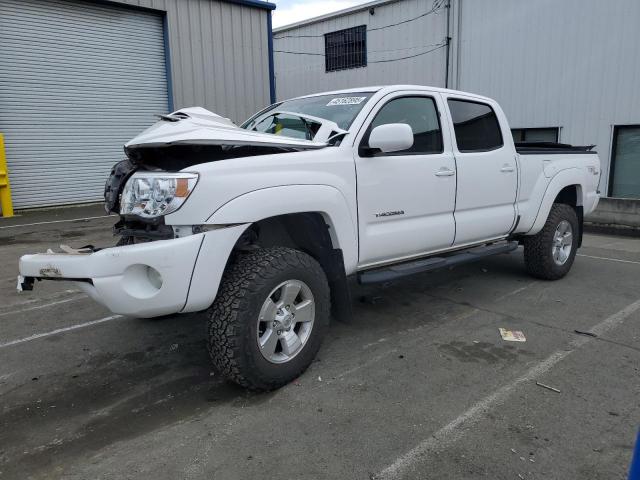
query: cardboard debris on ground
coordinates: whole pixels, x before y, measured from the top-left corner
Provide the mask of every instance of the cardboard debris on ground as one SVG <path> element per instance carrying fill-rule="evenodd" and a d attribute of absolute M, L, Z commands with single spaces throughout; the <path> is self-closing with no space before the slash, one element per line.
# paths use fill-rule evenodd
<path fill-rule="evenodd" d="M 520 342 L 526 342 L 526 337 L 522 331 L 510 330 L 503 328 L 499 328 L 500 334 L 503 340 L 507 341 Z"/>

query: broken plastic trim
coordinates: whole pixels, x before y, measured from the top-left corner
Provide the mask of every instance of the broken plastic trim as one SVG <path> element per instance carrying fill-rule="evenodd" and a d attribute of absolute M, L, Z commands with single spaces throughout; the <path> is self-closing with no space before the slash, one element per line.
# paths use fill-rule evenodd
<path fill-rule="evenodd" d="M 35 280 L 40 281 L 44 280 L 55 281 L 72 281 L 86 283 L 93 285 L 92 279 L 88 278 L 73 278 L 51 277 L 24 277 L 18 274 L 18 279 L 17 288 L 18 292 L 27 291 L 32 291 L 34 287 Z"/>
<path fill-rule="evenodd" d="M 176 112 L 178 113 L 170 114 L 159 114 L 156 116 L 162 120 L 173 122 L 176 122 L 182 120 L 186 118 L 191 118 L 186 113 L 180 112 Z"/>

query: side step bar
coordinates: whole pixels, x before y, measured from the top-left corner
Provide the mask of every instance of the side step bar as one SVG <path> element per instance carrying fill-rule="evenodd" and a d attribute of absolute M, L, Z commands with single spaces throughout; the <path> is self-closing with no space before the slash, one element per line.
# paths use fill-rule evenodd
<path fill-rule="evenodd" d="M 518 241 L 505 241 L 477 247 L 452 253 L 445 256 L 422 259 L 396 264 L 387 267 L 369 270 L 358 273 L 358 281 L 362 284 L 368 284 L 386 282 L 407 276 L 415 274 L 434 270 L 455 265 L 473 262 L 489 256 L 504 253 L 508 253 L 518 248 Z"/>

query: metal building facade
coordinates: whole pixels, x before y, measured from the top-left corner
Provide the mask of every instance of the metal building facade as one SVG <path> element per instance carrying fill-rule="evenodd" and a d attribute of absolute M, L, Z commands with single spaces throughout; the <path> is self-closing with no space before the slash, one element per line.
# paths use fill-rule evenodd
<path fill-rule="evenodd" d="M 443 45 L 446 40 L 446 9 L 440 8 L 411 22 L 401 23 L 407 19 L 422 15 L 445 2 L 430 0 L 398 0 L 389 2 L 373 2 L 348 9 L 338 15 L 329 14 L 312 20 L 275 29 L 273 37 L 276 78 L 276 97 L 280 100 L 309 93 L 366 85 L 409 83 L 440 86 L 445 84 L 445 49 Z M 359 25 L 367 25 L 367 67 L 325 72 L 324 34 Z M 403 60 L 395 60 L 399 57 L 410 57 Z"/>
<path fill-rule="evenodd" d="M 159 112 L 164 112 L 168 105 L 167 82 L 163 49 L 163 20 L 160 14 L 74 2 L 31 0 L 2 0 L 0 22 L 0 64 L 10 68 L 0 70 L 0 129 L 5 135 L 13 201 L 16 208 L 98 200 L 111 165 L 123 157 L 122 145 L 133 132 L 144 130 Z"/>
<path fill-rule="evenodd" d="M 224 1 L 208 0 L 129 0 L 113 1 L 69 0 L 0 0 L 0 131 L 4 134 L 14 207 L 18 209 L 101 200 L 104 182 L 112 165 L 123 157 L 122 144 L 156 121 L 155 115 L 185 106 L 202 106 L 239 122 L 272 101 L 272 73 L 270 28 L 272 4 L 251 0 Z"/>
<path fill-rule="evenodd" d="M 168 55 L 170 60 L 174 108 L 197 105 L 204 107 L 240 123 L 261 108 L 271 103 L 269 58 L 270 26 L 270 12 L 276 5 L 256 0 L 223 1 L 217 0 L 116 0 L 120 3 L 142 7 L 162 12 L 166 17 L 166 34 Z"/>
<path fill-rule="evenodd" d="M 602 161 L 601 193 L 610 196 L 610 168 L 614 142 L 614 129 L 627 125 L 640 127 L 640 32 L 636 25 L 640 15 L 640 2 L 633 0 L 602 2 L 595 0 L 534 0 L 517 2 L 512 0 L 453 0 L 442 2 L 436 14 L 424 15 L 434 7 L 433 0 L 397 0 L 389 3 L 382 0 L 274 30 L 277 99 L 282 99 L 306 93 L 367 85 L 411 83 L 453 88 L 489 96 L 499 101 L 510 121 L 511 127 L 520 129 L 554 127 L 559 129 L 559 141 L 574 144 L 595 144 Z M 319 37 L 309 37 L 363 24 L 370 28 L 404 22 L 400 25 L 370 32 L 367 37 L 369 58 L 398 58 L 428 50 L 423 45 L 437 44 L 450 37 L 448 63 L 445 47 L 421 56 L 339 72 L 325 72 L 323 60 L 324 46 Z M 640 154 L 635 168 L 640 182 Z M 388 50 L 383 53 L 372 53 L 374 50 Z M 301 55 L 304 51 L 315 55 Z"/>
<path fill-rule="evenodd" d="M 640 3 L 636 0 L 618 0 L 611 2 L 600 2 L 596 0 L 539 0 L 523 2 L 496 0 L 477 2 L 470 0 L 457 1 L 453 5 L 460 10 L 456 13 L 459 33 L 454 39 L 457 49 L 453 87 L 489 96 L 499 101 L 513 128 L 560 127 L 560 141 L 579 145 L 595 144 L 602 162 L 601 192 L 610 196 L 609 179 L 614 125 L 640 124 L 640 30 L 637 26 L 640 15 Z"/>

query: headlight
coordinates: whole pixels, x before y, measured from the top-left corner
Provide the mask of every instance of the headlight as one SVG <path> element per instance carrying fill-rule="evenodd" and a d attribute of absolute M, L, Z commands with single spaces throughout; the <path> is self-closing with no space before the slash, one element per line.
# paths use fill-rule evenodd
<path fill-rule="evenodd" d="M 198 180 L 198 175 L 193 173 L 170 173 L 140 172 L 133 175 L 126 184 L 122 192 L 120 213 L 124 215 L 137 215 L 141 217 L 150 218 L 166 215 L 177 210 L 182 205 L 193 190 Z"/>

